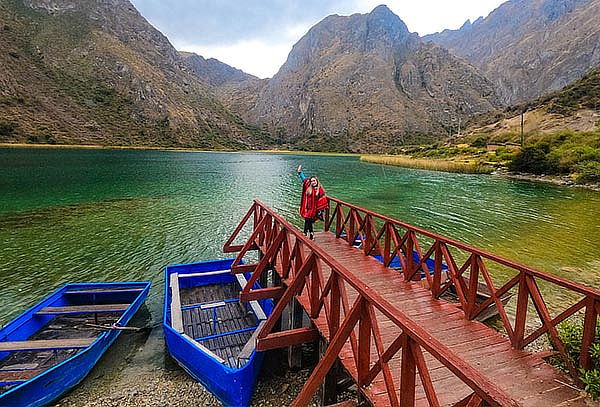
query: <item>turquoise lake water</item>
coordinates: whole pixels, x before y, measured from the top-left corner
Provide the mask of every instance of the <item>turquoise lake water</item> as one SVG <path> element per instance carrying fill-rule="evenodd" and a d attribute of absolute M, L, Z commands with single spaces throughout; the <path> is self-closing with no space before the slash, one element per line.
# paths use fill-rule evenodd
<path fill-rule="evenodd" d="M 222 245 L 256 197 L 266 203 L 300 226 L 297 210 L 300 183 L 295 171 L 298 164 L 303 164 L 307 174 L 317 174 L 330 195 L 493 252 L 537 268 L 597 287 L 600 283 L 600 192 L 478 175 L 464 175 L 389 167 L 359 162 L 358 157 L 346 157 L 249 153 L 204 153 L 152 151 L 0 148 L 0 324 L 4 323 L 62 284 L 75 281 L 152 280 L 155 284 L 147 303 L 155 321 L 159 319 L 162 299 L 162 270 L 165 265 L 225 257 L 221 252 Z"/>

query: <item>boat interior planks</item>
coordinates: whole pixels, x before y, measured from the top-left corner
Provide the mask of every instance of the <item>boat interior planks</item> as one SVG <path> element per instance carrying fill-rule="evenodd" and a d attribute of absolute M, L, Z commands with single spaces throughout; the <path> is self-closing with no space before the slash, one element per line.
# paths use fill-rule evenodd
<path fill-rule="evenodd" d="M 171 356 L 193 377 L 200 382 L 226 406 L 248 406 L 265 354 L 256 350 L 256 333 L 273 310 L 273 303 L 270 299 L 244 303 L 240 302 L 239 294 L 246 281 L 240 282 L 237 274 L 231 274 L 232 259 L 172 265 L 165 268 L 165 293 L 163 325 L 167 347 Z M 261 288 L 257 282 L 255 288 Z"/>
<path fill-rule="evenodd" d="M 240 288 L 236 282 L 228 282 L 181 289 L 180 294 L 183 325 L 183 332 L 198 342 L 225 361 L 225 365 L 234 368 L 239 366 L 238 355 L 249 340 L 259 323 L 258 319 L 253 310 L 241 304 L 238 299 Z"/>
<path fill-rule="evenodd" d="M 81 381 L 121 331 L 117 328 L 126 324 L 144 302 L 150 287 L 150 282 L 125 282 L 121 283 L 74 283 L 63 286 L 17 317 L 0 330 L 0 405 L 19 405 L 38 406 L 47 405 Z"/>
<path fill-rule="evenodd" d="M 99 330 L 90 328 L 90 324 L 98 324 L 110 326 L 117 321 L 122 313 L 114 313 L 110 314 L 103 314 L 96 317 L 92 315 L 60 315 L 50 321 L 26 340 L 18 341 L 0 341 L 0 352 L 12 351 L 9 355 L 0 361 L 0 383 L 16 384 L 21 381 L 27 380 L 44 371 L 57 365 L 66 360 L 91 344 L 101 332 Z M 12 372 L 15 377 L 17 371 L 22 380 L 2 380 L 2 377 L 9 379 L 8 372 Z M 0 393 L 8 389 L 9 385 L 0 388 Z"/>

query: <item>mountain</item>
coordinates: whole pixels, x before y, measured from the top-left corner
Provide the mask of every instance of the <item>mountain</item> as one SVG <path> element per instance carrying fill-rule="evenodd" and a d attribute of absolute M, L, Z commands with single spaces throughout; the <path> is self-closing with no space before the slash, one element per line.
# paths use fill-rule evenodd
<path fill-rule="evenodd" d="M 186 52 L 179 52 L 189 69 L 201 80 L 208 84 L 212 89 L 213 94 L 228 108 L 232 111 L 237 112 L 248 112 L 256 103 L 258 95 L 268 81 L 246 73 L 240 70 L 213 58 L 206 59 L 203 57 L 194 53 Z"/>
<path fill-rule="evenodd" d="M 565 130 L 580 131 L 592 131 L 600 129 L 600 66 L 590 71 L 581 79 L 560 90 L 523 105 L 513 106 L 500 113 L 479 117 L 473 121 L 466 133 L 478 135 L 484 134 L 489 136 L 492 142 L 518 141 L 520 129 L 520 114 L 524 111 L 524 130 L 526 134 L 553 133 Z"/>
<path fill-rule="evenodd" d="M 216 59 L 212 58 L 206 59 L 203 57 L 194 53 L 180 51 L 179 53 L 189 67 L 199 78 L 203 78 L 205 82 L 214 87 L 218 87 L 231 82 L 242 82 L 250 80 L 260 80 L 260 79 L 228 65 Z"/>
<path fill-rule="evenodd" d="M 267 146 L 269 139 L 265 133 L 249 125 L 223 105 L 212 93 L 210 85 L 197 78 L 164 35 L 152 27 L 127 0 L 1 0 L 0 5 L 0 142 L 37 142 L 67 144 L 146 145 L 215 148 L 250 148 Z"/>
<path fill-rule="evenodd" d="M 510 0 L 500 6 L 484 19 L 479 19 L 474 24 L 467 23 L 458 30 L 448 30 L 424 37 L 450 50 L 457 55 L 466 59 L 481 70 L 491 80 L 496 84 L 499 93 L 505 103 L 510 104 L 533 100 L 547 93 L 558 90 L 580 78 L 589 70 L 600 65 L 600 0 Z"/>
<path fill-rule="evenodd" d="M 453 120 L 464 119 L 473 114 L 487 111 L 500 105 L 492 84 L 473 67 L 436 44 L 423 42 L 417 34 L 410 33 L 401 19 L 384 6 L 379 6 L 370 13 L 347 16 L 331 15 L 312 28 L 293 47 L 286 61 L 275 76 L 262 87 L 254 106 L 239 113 L 253 124 L 264 126 L 279 138 L 280 143 L 313 150 L 364 151 L 388 151 L 391 146 L 440 139 L 448 132 Z"/>

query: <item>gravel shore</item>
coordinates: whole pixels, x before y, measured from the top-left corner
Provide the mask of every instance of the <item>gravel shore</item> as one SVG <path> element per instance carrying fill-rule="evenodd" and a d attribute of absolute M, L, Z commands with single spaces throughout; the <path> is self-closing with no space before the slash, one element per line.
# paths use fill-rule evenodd
<path fill-rule="evenodd" d="M 156 327 L 149 333 L 128 333 L 121 336 L 82 383 L 55 404 L 56 407 L 124 407 L 133 406 L 156 407 L 190 407 L 221 406 L 221 403 L 200 384 L 193 379 L 167 355 L 161 327 Z M 292 372 L 284 370 L 283 364 L 273 359 L 277 354 L 270 355 L 271 363 L 267 363 L 255 390 L 251 406 L 258 407 L 270 407 L 290 405 L 310 375 L 309 369 Z"/>

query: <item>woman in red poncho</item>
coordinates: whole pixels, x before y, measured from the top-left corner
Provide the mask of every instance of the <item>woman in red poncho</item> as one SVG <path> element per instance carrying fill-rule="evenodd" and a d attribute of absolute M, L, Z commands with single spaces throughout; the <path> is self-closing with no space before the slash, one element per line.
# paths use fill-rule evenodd
<path fill-rule="evenodd" d="M 319 183 L 317 177 L 313 176 L 307 178 L 302 171 L 302 166 L 300 165 L 297 170 L 298 174 L 302 181 L 302 193 L 301 202 L 299 210 L 300 214 L 304 219 L 304 234 L 308 236 L 312 240 L 314 240 L 314 236 L 313 223 L 321 216 L 322 212 L 326 207 L 327 203 L 324 190 Z"/>

